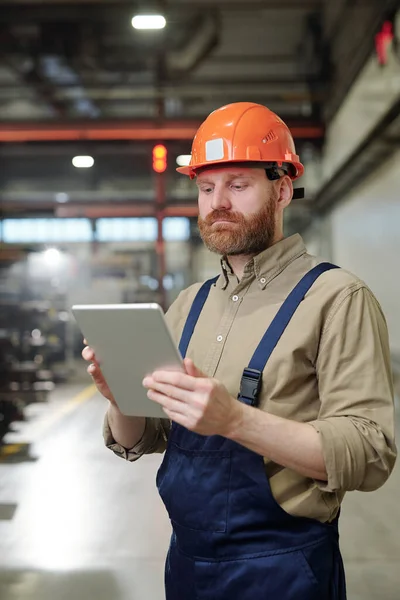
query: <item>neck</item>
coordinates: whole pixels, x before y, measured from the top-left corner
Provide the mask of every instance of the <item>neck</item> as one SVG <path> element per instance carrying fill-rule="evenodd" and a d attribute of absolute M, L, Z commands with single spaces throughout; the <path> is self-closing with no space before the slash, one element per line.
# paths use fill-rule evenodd
<path fill-rule="evenodd" d="M 226 256 L 235 275 L 239 281 L 243 278 L 244 270 L 246 265 L 253 257 L 258 254 L 244 254 L 240 255 Z M 276 236 L 273 240 L 269 247 L 273 246 L 284 238 L 283 233 Z"/>
<path fill-rule="evenodd" d="M 243 276 L 244 272 L 245 266 L 255 255 L 251 254 L 249 255 L 241 255 L 227 256 L 229 263 L 236 277 L 240 281 Z"/>

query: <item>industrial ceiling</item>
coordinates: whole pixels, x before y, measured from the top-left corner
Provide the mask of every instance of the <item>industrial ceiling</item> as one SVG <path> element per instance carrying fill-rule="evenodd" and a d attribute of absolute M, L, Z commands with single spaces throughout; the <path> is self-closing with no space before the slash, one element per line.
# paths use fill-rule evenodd
<path fill-rule="evenodd" d="M 175 155 L 190 153 L 190 141 L 199 123 L 215 108 L 234 101 L 253 101 L 267 105 L 285 119 L 292 129 L 299 152 L 311 161 L 322 146 L 325 130 L 373 48 L 375 34 L 396 3 L 389 0 L 263 0 L 173 0 L 137 2 L 114 0 L 29 0 L 2 0 L 0 7 L 0 190 L 4 212 L 17 215 L 39 211 L 60 214 L 82 215 L 94 210 L 104 214 L 133 214 L 141 204 L 152 202 L 151 148 L 155 140 L 166 143 L 169 153 L 167 203 L 195 206 L 195 189 L 175 174 Z M 167 22 L 165 29 L 150 31 L 135 30 L 131 23 L 132 17 L 144 12 L 164 14 Z M 89 153 L 96 157 L 95 169 L 78 174 L 68 159 L 76 153 Z M 67 194 L 70 202 L 60 208 L 54 200 L 61 193 Z"/>

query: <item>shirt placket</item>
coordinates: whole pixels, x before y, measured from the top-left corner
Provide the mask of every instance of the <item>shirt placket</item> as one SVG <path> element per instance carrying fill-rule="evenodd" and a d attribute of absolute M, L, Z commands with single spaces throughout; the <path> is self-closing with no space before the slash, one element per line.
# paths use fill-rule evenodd
<path fill-rule="evenodd" d="M 226 343 L 230 330 L 235 319 L 243 299 L 249 288 L 249 283 L 244 286 L 242 282 L 235 288 L 233 292 L 229 294 L 229 298 L 227 305 L 215 334 L 214 342 L 211 344 L 204 363 L 206 373 L 212 378 L 215 374 Z"/>

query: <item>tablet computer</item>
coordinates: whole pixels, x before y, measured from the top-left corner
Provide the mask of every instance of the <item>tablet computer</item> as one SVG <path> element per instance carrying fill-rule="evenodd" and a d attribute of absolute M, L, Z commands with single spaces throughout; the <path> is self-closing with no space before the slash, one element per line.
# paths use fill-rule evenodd
<path fill-rule="evenodd" d="M 159 369 L 164 369 L 184 371 L 182 358 L 169 330 L 161 307 L 155 303 L 134 304 L 72 305 L 72 312 L 83 335 L 94 351 L 105 378 L 120 410 L 124 414 L 130 416 L 156 417 L 167 418 L 160 405 L 147 397 L 147 389 L 142 386 L 143 377 Z"/>

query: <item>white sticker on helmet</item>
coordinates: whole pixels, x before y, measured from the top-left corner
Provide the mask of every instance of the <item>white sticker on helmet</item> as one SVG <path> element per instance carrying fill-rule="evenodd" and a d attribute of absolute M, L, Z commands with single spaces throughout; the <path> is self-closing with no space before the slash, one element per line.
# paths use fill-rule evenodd
<path fill-rule="evenodd" d="M 224 147 L 222 138 L 219 138 L 207 141 L 205 145 L 206 153 L 206 160 L 209 161 L 220 160 L 224 158 Z"/>

